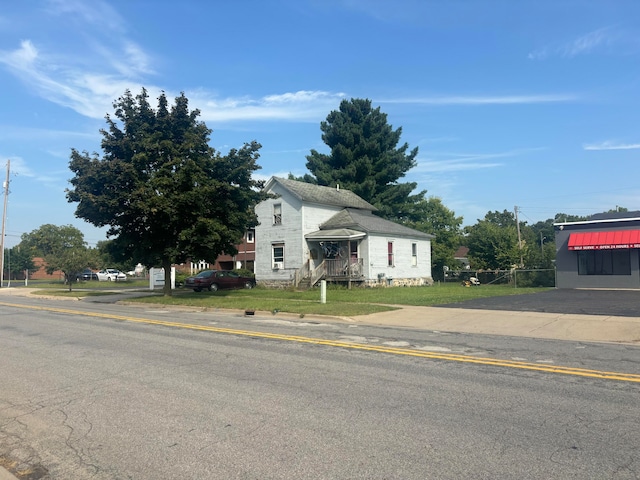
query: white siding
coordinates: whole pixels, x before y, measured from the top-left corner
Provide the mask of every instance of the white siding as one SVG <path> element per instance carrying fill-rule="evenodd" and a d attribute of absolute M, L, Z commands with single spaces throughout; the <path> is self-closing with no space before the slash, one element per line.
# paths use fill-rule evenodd
<path fill-rule="evenodd" d="M 321 224 L 327 221 L 339 212 L 343 210 L 343 208 L 310 204 L 304 204 L 302 217 L 303 223 L 303 235 L 319 230 Z"/>
<path fill-rule="evenodd" d="M 256 244 L 255 273 L 257 281 L 290 282 L 294 274 L 309 258 L 309 248 L 303 235 L 319 230 L 319 226 L 341 211 L 343 208 L 316 204 L 304 204 L 296 197 L 276 183 L 270 192 L 280 197 L 266 200 L 257 205 L 255 209 L 259 223 L 256 227 Z M 395 280 L 410 279 L 431 279 L 431 247 L 430 240 L 407 237 L 397 237 L 374 234 L 361 239 L 359 246 L 359 255 L 363 260 L 363 274 L 368 281 L 377 281 L 380 275 L 384 275 L 382 282 L 386 282 L 390 277 Z M 272 244 L 284 243 L 284 268 L 274 269 L 272 263 Z M 387 244 L 390 240 L 394 243 L 394 266 L 390 267 L 387 263 Z M 281 204 L 281 225 L 273 225 L 274 204 Z M 417 265 L 412 264 L 412 243 L 417 245 Z"/>
<path fill-rule="evenodd" d="M 365 260 L 365 270 L 369 279 L 374 280 L 384 273 L 385 278 L 404 279 L 431 278 L 431 244 L 430 240 L 411 238 L 374 235 L 369 235 L 363 244 L 369 255 L 368 260 L 363 252 Z M 388 242 L 393 242 L 394 263 L 392 267 L 388 266 Z M 417 266 L 412 265 L 412 243 L 417 244 Z"/>
<path fill-rule="evenodd" d="M 281 188 L 276 184 L 274 189 L 269 192 L 281 196 L 275 199 L 269 199 L 257 205 L 255 209 L 260 224 L 255 228 L 257 241 L 256 248 L 255 271 L 257 281 L 272 280 L 286 281 L 291 279 L 294 271 L 302 266 L 309 257 L 309 250 L 304 235 L 318 230 L 320 225 L 328 220 L 343 209 L 338 207 L 326 206 L 311 204 L 304 204 L 286 190 Z M 275 243 L 285 243 L 284 268 L 276 270 L 272 269 L 272 253 L 271 246 Z M 282 222 L 279 226 L 273 224 L 273 208 L 274 204 L 281 204 Z"/>
<path fill-rule="evenodd" d="M 255 209 L 259 223 L 256 227 L 256 251 L 255 268 L 256 280 L 276 280 L 287 281 L 291 279 L 293 272 L 301 266 L 303 246 L 302 244 L 301 217 L 302 206 L 300 201 L 285 190 L 280 190 L 276 188 L 271 193 L 280 194 L 279 198 L 266 200 L 257 205 Z M 272 247 L 273 243 L 284 243 L 284 267 L 276 270 L 272 268 Z M 274 204 L 281 204 L 282 221 L 280 225 L 273 225 L 273 208 Z"/>

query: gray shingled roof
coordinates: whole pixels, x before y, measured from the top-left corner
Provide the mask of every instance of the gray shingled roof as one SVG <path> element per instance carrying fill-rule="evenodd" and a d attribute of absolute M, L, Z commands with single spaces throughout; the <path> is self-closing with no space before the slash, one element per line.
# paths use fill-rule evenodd
<path fill-rule="evenodd" d="M 343 228 L 347 228 L 372 233 L 430 239 L 434 238 L 434 235 L 428 234 L 387 220 L 377 216 L 368 211 L 346 208 L 332 217 L 320 226 L 320 230 Z"/>
<path fill-rule="evenodd" d="M 602 220 L 617 219 L 640 218 L 640 211 L 630 211 L 628 212 L 610 212 L 598 213 L 591 216 L 588 220 Z"/>
<path fill-rule="evenodd" d="M 278 183 L 302 201 L 307 202 L 341 207 L 362 209 L 375 212 L 376 208 L 354 193 L 348 190 L 316 185 L 277 177 L 272 177 L 273 181 Z"/>

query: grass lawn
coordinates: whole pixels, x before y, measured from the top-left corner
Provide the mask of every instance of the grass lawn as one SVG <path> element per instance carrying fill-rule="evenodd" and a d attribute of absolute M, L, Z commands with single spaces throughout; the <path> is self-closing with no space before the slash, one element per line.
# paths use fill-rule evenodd
<path fill-rule="evenodd" d="M 156 295 L 132 299 L 129 301 L 167 305 L 180 305 L 198 307 L 208 309 L 234 309 L 293 313 L 301 316 L 313 314 L 339 316 L 354 316 L 392 310 L 398 305 L 426 306 L 455 303 L 475 298 L 533 293 L 549 290 L 546 288 L 514 288 L 510 286 L 485 285 L 477 287 L 464 287 L 458 284 L 436 285 L 429 287 L 357 288 L 350 290 L 345 288 L 329 286 L 327 290 L 327 304 L 320 304 L 320 288 L 303 291 L 288 289 L 268 289 L 259 287 L 251 290 L 232 290 L 196 293 L 186 289 L 176 289 L 171 297 L 164 297 L 160 292 Z M 39 285 L 47 295 L 56 295 L 77 297 L 106 294 L 106 290 L 115 290 L 136 288 L 142 290 L 149 288 L 145 280 L 119 283 L 105 282 L 80 282 L 69 294 L 67 286 L 47 284 Z"/>

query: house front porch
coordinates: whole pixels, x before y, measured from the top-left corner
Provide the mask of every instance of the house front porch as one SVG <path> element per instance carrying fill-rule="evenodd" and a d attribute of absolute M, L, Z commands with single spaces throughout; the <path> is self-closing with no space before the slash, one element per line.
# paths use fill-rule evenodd
<path fill-rule="evenodd" d="M 336 283 L 345 284 L 350 288 L 352 283 L 361 283 L 365 281 L 363 270 L 364 263 L 362 258 L 348 259 L 325 259 L 316 267 L 313 266 L 313 260 L 309 259 L 303 267 L 294 272 L 293 287 L 305 287 L 309 288 L 315 286 L 319 281 L 323 280 Z"/>

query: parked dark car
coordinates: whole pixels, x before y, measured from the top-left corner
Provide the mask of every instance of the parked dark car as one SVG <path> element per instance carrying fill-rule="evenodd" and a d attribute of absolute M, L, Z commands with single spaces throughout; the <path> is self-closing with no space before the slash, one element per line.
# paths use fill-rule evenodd
<path fill-rule="evenodd" d="M 81 280 L 85 281 L 96 280 L 97 282 L 98 278 L 97 273 L 88 268 L 81 273 L 77 275 L 77 280 Z"/>
<path fill-rule="evenodd" d="M 234 289 L 243 288 L 250 289 L 255 286 L 255 279 L 250 277 L 242 276 L 237 273 L 232 271 L 214 270 L 203 270 L 195 276 L 189 277 L 185 280 L 184 287 L 193 289 L 196 293 L 205 289 L 212 291 L 216 291 L 220 289 Z"/>

